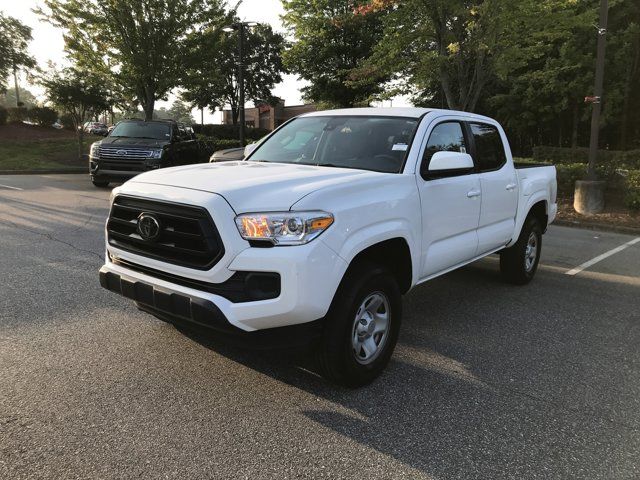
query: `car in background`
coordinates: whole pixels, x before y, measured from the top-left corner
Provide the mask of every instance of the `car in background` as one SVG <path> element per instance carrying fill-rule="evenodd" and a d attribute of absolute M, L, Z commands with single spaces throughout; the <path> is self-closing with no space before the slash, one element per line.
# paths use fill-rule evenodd
<path fill-rule="evenodd" d="M 108 135 L 108 128 L 109 128 L 106 124 L 99 122 L 85 122 L 81 128 L 85 133 L 104 136 Z"/>
<path fill-rule="evenodd" d="M 106 187 L 111 182 L 123 182 L 145 171 L 168 167 L 199 163 L 201 155 L 192 127 L 170 120 L 158 120 L 148 121 L 132 119 L 119 122 L 106 138 L 92 144 L 89 156 L 89 172 L 93 184 L 98 187 Z"/>

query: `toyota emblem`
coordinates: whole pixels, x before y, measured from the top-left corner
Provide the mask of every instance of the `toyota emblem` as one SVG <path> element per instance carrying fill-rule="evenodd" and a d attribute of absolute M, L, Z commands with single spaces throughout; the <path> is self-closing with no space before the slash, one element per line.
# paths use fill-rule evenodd
<path fill-rule="evenodd" d="M 122 156 L 126 156 L 128 152 L 125 150 L 117 150 L 116 153 L 117 155 Z"/>
<path fill-rule="evenodd" d="M 143 213 L 138 217 L 137 226 L 137 231 L 140 236 L 143 240 L 149 241 L 153 241 L 157 239 L 161 232 L 160 222 L 155 216 L 147 213 Z"/>

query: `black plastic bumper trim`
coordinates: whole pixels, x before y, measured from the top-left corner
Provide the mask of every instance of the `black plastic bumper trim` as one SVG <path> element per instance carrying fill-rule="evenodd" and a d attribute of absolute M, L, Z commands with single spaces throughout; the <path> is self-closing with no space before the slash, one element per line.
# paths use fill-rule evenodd
<path fill-rule="evenodd" d="M 239 271 L 234 273 L 227 281 L 215 284 L 187 278 L 164 272 L 121 259 L 112 259 L 113 263 L 134 271 L 162 280 L 189 288 L 220 296 L 234 303 L 240 303 L 272 299 L 277 298 L 281 292 L 281 276 L 275 272 L 259 272 Z M 262 279 L 267 282 L 262 288 L 256 288 L 255 281 Z"/>
<path fill-rule="evenodd" d="M 103 266 L 99 273 L 101 287 L 135 301 L 140 309 L 170 323 L 203 333 L 214 331 L 234 343 L 258 349 L 305 347 L 314 343 L 323 333 L 324 323 L 322 319 L 306 323 L 251 332 L 247 332 L 231 324 L 219 308 L 211 301 L 159 288 L 128 276 L 115 273 Z"/>
<path fill-rule="evenodd" d="M 213 329 L 226 331 L 241 330 L 229 323 L 225 316 L 213 302 L 203 299 L 161 289 L 130 277 L 112 272 L 103 266 L 100 271 L 100 282 L 102 287 L 158 311 L 163 312 L 171 316 L 194 322 Z"/>

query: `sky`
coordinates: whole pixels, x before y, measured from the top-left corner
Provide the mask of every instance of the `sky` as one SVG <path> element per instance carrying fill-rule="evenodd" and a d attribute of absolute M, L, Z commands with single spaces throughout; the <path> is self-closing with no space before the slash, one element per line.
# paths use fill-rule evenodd
<path fill-rule="evenodd" d="M 31 11 L 45 3 L 41 0 L 0 0 L 0 10 L 5 14 L 19 19 L 24 23 L 32 28 L 33 39 L 29 47 L 30 52 L 43 68 L 49 60 L 59 65 L 64 63 L 64 43 L 61 31 L 42 21 Z M 269 24 L 277 31 L 284 33 L 280 16 L 284 11 L 280 0 L 243 0 L 238 12 L 241 19 L 249 21 L 255 21 Z M 284 99 L 286 105 L 295 105 L 303 103 L 299 89 L 305 84 L 294 75 L 284 75 L 283 82 L 275 86 L 273 94 Z M 205 122 L 219 123 L 221 115 L 205 112 Z M 39 87 L 28 85 L 28 89 L 41 98 L 42 91 Z M 158 102 L 155 108 L 168 107 L 173 99 L 168 102 Z M 197 112 L 196 119 L 200 118 L 199 112 Z M 394 101 L 394 105 L 400 102 Z"/>

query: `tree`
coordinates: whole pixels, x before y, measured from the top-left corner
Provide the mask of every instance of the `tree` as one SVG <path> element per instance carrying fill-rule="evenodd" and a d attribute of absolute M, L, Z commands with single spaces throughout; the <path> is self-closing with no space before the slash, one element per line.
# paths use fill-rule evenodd
<path fill-rule="evenodd" d="M 503 11 L 502 20 L 505 27 L 501 33 L 500 42 L 496 47 L 494 71 L 498 80 L 485 95 L 486 100 L 480 110 L 497 116 L 510 132 L 517 149 L 529 150 L 535 144 L 554 144 L 560 146 L 577 146 L 587 111 L 583 98 L 591 91 L 593 82 L 593 52 L 595 48 L 595 29 L 593 25 L 597 18 L 597 11 L 587 2 L 556 1 L 544 4 L 523 0 Z"/>
<path fill-rule="evenodd" d="M 14 107 L 17 103 L 17 91 L 13 88 L 8 88 L 4 94 L 0 94 L 0 105 L 4 105 L 6 107 Z M 37 99 L 30 90 L 24 89 L 20 89 L 19 94 L 20 100 L 25 107 L 30 108 L 37 105 L 38 102 Z"/>
<path fill-rule="evenodd" d="M 391 75 L 396 81 L 394 85 L 404 86 L 403 93 L 412 93 L 420 103 L 432 100 L 444 100 L 450 109 L 474 111 L 487 84 L 491 81 L 493 56 L 502 28 L 502 12 L 509 3 L 504 0 L 435 0 L 426 2 L 422 0 L 373 0 L 358 10 L 358 14 L 364 16 L 386 12 L 384 18 L 385 34 L 366 63 L 365 73 L 371 72 Z"/>
<path fill-rule="evenodd" d="M 163 108 L 165 107 L 159 109 L 154 112 L 154 118 L 163 119 L 171 119 L 181 123 L 190 124 L 195 123 L 192 114 L 190 106 L 185 103 L 178 100 L 175 100 L 169 109 Z"/>
<path fill-rule="evenodd" d="M 152 118 L 156 100 L 165 99 L 170 91 L 177 86 L 182 73 L 186 39 L 189 33 L 206 27 L 209 22 L 223 11 L 224 0 L 44 0 L 48 11 L 39 8 L 38 13 L 52 24 L 65 30 L 65 47 L 68 54 L 78 67 L 92 71 L 97 69 L 110 73 L 115 81 L 122 87 L 124 96 L 132 98 L 143 107 L 147 121 Z"/>
<path fill-rule="evenodd" d="M 109 108 L 109 102 L 108 93 L 101 82 L 85 72 L 71 68 L 58 72 L 53 70 L 48 76 L 41 78 L 40 82 L 45 89 L 48 100 L 63 113 L 70 117 L 77 135 L 79 158 L 83 153 L 83 143 L 84 137 L 83 124 L 93 116 L 105 111 Z"/>
<path fill-rule="evenodd" d="M 362 63 L 372 55 L 374 48 L 382 38 L 383 30 L 382 20 L 384 12 L 377 10 L 361 14 L 359 9 L 368 3 L 351 0 L 316 0 L 312 2 L 304 0 L 283 0 L 283 4 L 286 13 L 283 17 L 284 24 L 295 41 L 284 55 L 285 66 L 311 84 L 301 90 L 307 100 L 331 107 L 350 107 L 367 104 L 382 90 L 381 85 L 388 79 L 386 71 L 369 68 L 362 70 Z"/>
<path fill-rule="evenodd" d="M 183 76 L 182 85 L 184 89 L 181 98 L 195 107 L 202 109 L 229 106 L 231 110 L 233 123 L 237 124 L 239 112 L 238 55 L 238 32 L 228 33 L 222 31 L 220 26 L 238 21 L 232 11 L 230 16 L 218 24 L 218 28 L 209 28 L 193 34 L 188 41 L 192 47 Z M 282 80 L 282 75 L 285 71 L 282 59 L 285 41 L 283 36 L 273 31 L 271 25 L 259 24 L 245 31 L 244 53 L 243 57 L 245 97 L 255 103 L 263 102 L 274 103 L 278 100 L 272 94 L 273 87 Z"/>
<path fill-rule="evenodd" d="M 7 87 L 6 80 L 9 75 L 13 73 L 16 101 L 16 106 L 22 106 L 20 101 L 18 81 L 18 72 L 22 69 L 33 69 L 36 65 L 34 58 L 27 53 L 28 45 L 32 38 L 31 32 L 31 28 L 25 25 L 17 19 L 4 15 L 0 11 L 0 92 L 6 91 Z"/>

